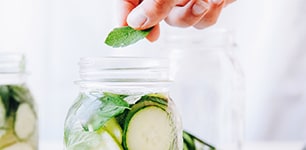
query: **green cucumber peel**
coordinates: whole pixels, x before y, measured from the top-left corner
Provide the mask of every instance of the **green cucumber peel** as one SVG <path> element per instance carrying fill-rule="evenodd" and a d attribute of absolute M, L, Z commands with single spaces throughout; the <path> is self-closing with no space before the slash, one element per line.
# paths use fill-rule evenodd
<path fill-rule="evenodd" d="M 99 100 L 101 103 L 101 107 L 98 109 L 96 111 L 83 126 L 84 130 L 87 131 L 92 131 L 90 130 L 96 131 L 103 127 L 107 121 L 111 120 L 110 119 L 115 117 L 123 113 L 126 109 L 130 109 L 130 108 L 129 104 L 123 99 L 127 96 L 123 95 L 122 95 L 110 93 L 105 92 L 103 97 L 99 98 Z"/>
<path fill-rule="evenodd" d="M 134 111 L 142 107 L 149 106 L 158 106 L 164 108 L 162 109 L 166 109 L 168 105 L 168 99 L 167 97 L 163 95 L 158 93 L 153 93 L 155 94 L 148 94 L 141 97 L 139 101 L 135 102 L 137 103 L 132 105 L 130 110 L 126 109 L 123 113 L 117 116 L 116 119 L 122 128 L 124 128 L 124 126 L 127 115 L 130 111 Z"/>
<path fill-rule="evenodd" d="M 186 145 L 186 149 L 189 150 L 196 150 L 196 146 L 195 145 L 194 140 L 188 133 L 184 132 L 183 132 L 183 136 L 184 148 Z"/>
<path fill-rule="evenodd" d="M 167 113 L 166 108 L 160 105 L 156 105 L 156 102 L 154 105 L 154 102 L 150 101 L 144 101 L 139 103 L 138 103 L 134 105 L 131 109 L 131 111 L 127 114 L 126 119 L 124 125 L 123 131 L 122 144 L 124 148 L 124 149 L 128 150 L 127 137 L 127 133 L 129 129 L 130 122 L 134 116 L 135 115 L 143 110 L 147 109 L 148 108 L 152 108 L 154 107 L 159 109 Z"/>
<path fill-rule="evenodd" d="M 126 141 L 126 134 L 128 129 L 129 123 L 133 116 L 139 111 L 148 107 L 153 107 L 151 106 L 157 107 L 165 111 L 166 111 L 168 105 L 166 97 L 160 94 L 149 94 L 142 96 L 140 100 L 135 104 L 131 107 L 130 111 L 126 112 L 127 113 L 123 116 L 125 117 L 124 123 L 121 123 L 121 125 L 123 129 L 123 147 L 126 149 L 128 149 Z"/>
<path fill-rule="evenodd" d="M 143 39 L 149 34 L 152 29 L 153 28 L 151 28 L 144 30 L 136 30 L 131 27 L 127 26 L 123 26 L 125 27 L 114 28 L 108 35 L 104 42 L 109 46 L 116 48 L 129 46 Z"/>
<path fill-rule="evenodd" d="M 184 145 L 186 145 L 186 148 L 189 148 L 185 150 L 202 150 L 202 148 L 200 149 L 198 149 L 195 143 L 196 142 L 200 143 L 202 146 L 207 147 L 208 150 L 216 150 L 216 148 L 210 144 L 209 144 L 206 142 L 198 138 L 190 133 L 186 131 L 183 131 L 183 137 Z"/>
<path fill-rule="evenodd" d="M 167 97 L 161 94 L 147 94 L 149 95 L 145 95 L 141 97 L 140 101 L 136 102 L 138 103 L 146 101 L 151 101 L 159 104 L 164 106 L 168 106 L 168 101 Z"/>

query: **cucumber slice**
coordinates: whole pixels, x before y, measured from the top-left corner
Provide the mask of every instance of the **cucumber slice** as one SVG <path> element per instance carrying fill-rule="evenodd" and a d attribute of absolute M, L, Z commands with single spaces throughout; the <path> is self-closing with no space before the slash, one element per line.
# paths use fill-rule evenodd
<path fill-rule="evenodd" d="M 5 133 L 1 138 L 0 136 L 0 150 L 2 150 L 2 148 L 9 146 L 17 142 L 18 140 L 15 135 L 14 133 L 13 126 L 14 118 L 11 116 L 6 119 L 6 124 L 4 129 L 2 129 L 6 132 Z"/>
<path fill-rule="evenodd" d="M 34 149 L 31 145 L 24 143 L 19 143 L 12 145 L 3 149 L 4 150 L 34 150 Z"/>
<path fill-rule="evenodd" d="M 191 137 L 190 136 L 187 132 L 183 132 L 183 137 L 184 145 L 185 147 L 185 144 L 188 149 L 189 150 L 196 150 L 196 148 L 195 143 L 193 138 Z"/>
<path fill-rule="evenodd" d="M 101 138 L 101 142 L 97 147 L 92 149 L 93 150 L 123 150 L 123 149 L 120 144 L 117 143 L 116 139 L 114 139 L 112 135 L 105 130 L 100 133 Z"/>
<path fill-rule="evenodd" d="M 185 150 L 185 144 L 187 149 L 188 150 L 213 150 L 217 149 L 215 147 L 200 139 L 190 133 L 186 132 L 188 131 L 183 131 L 184 146 L 184 150 Z"/>
<path fill-rule="evenodd" d="M 2 99 L 0 95 L 0 128 L 2 128 L 4 127 L 6 120 L 6 109 Z M 1 136 L 1 129 L 0 130 L 0 138 Z"/>
<path fill-rule="evenodd" d="M 6 132 L 6 134 L 1 138 L 0 139 L 1 143 L 0 141 L 0 150 L 2 150 L 2 148 L 12 145 L 18 141 L 18 140 L 12 132 Z"/>
<path fill-rule="evenodd" d="M 106 124 L 105 124 L 103 128 L 100 129 L 105 130 L 110 134 L 111 134 L 116 141 L 120 144 L 122 143 L 122 130 L 120 126 L 115 118 L 110 119 Z M 101 131 L 99 131 L 97 132 L 101 133 Z"/>
<path fill-rule="evenodd" d="M 10 95 L 10 91 L 8 87 L 9 86 L 3 85 L 1 86 L 0 84 L 0 96 L 2 100 L 2 102 L 5 108 L 8 109 L 9 107 Z M 8 113 L 7 111 L 6 113 Z"/>
<path fill-rule="evenodd" d="M 187 143 L 183 143 L 183 150 L 189 150 L 187 145 L 185 144 Z"/>
<path fill-rule="evenodd" d="M 149 102 L 147 101 L 155 103 L 155 105 L 159 105 L 163 107 L 167 107 L 168 105 L 168 98 L 165 96 L 161 94 L 147 94 L 149 95 L 142 96 L 140 100 L 141 101 L 136 102 L 138 103 L 142 103 L 146 101 Z"/>
<path fill-rule="evenodd" d="M 1 95 L 0 98 L 0 138 L 1 140 L 2 135 L 3 137 L 6 132 L 5 126 L 6 120 L 6 109 L 2 100 Z"/>
<path fill-rule="evenodd" d="M 14 125 L 15 133 L 18 137 L 19 138 L 23 140 L 28 138 L 34 133 L 36 124 L 36 119 L 35 114 L 29 104 L 25 103 L 21 103 L 23 104 L 20 104 L 17 110 L 15 118 L 15 123 Z"/>
<path fill-rule="evenodd" d="M 65 134 L 66 138 L 65 141 L 65 145 L 67 150 L 90 150 L 99 145 L 101 140 L 101 136 L 94 132 L 89 132 L 81 130 L 76 131 L 72 132 L 71 132 L 66 129 L 65 130 Z"/>
<path fill-rule="evenodd" d="M 123 143 L 126 149 L 131 150 L 170 150 L 174 141 L 173 140 L 174 133 L 173 123 L 170 118 L 169 113 L 162 108 L 158 106 L 146 106 L 136 111 L 137 112 L 132 111 L 128 114 L 123 137 Z"/>
<path fill-rule="evenodd" d="M 68 147 L 67 146 L 67 150 L 123 150 L 122 146 L 121 145 L 117 143 L 116 138 L 115 140 L 111 134 L 110 134 L 105 130 L 99 130 L 100 133 L 99 134 L 92 132 L 88 132 L 86 131 L 81 134 L 77 135 L 77 140 Z"/>

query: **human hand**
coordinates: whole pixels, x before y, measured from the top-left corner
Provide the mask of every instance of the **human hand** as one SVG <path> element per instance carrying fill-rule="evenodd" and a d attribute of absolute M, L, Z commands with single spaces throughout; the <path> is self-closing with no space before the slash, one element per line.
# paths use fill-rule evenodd
<path fill-rule="evenodd" d="M 121 22 L 124 26 L 128 25 L 138 30 L 143 30 L 152 27 L 154 27 L 150 33 L 146 38 L 150 41 L 154 41 L 158 39 L 160 32 L 159 21 L 165 20 L 168 24 L 172 26 L 183 27 L 188 27 L 192 26 L 198 29 L 202 29 L 210 26 L 215 24 L 224 6 L 225 6 L 231 3 L 236 0 L 124 0 L 121 4 L 122 9 Z"/>

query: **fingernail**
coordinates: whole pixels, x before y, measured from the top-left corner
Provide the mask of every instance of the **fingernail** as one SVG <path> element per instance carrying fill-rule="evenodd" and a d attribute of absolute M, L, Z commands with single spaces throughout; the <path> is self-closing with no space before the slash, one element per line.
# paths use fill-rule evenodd
<path fill-rule="evenodd" d="M 204 14 L 204 12 L 205 12 L 209 9 L 209 5 L 205 2 L 201 0 L 199 1 L 198 1 L 193 5 L 192 9 L 192 13 L 197 16 L 200 15 Z"/>
<path fill-rule="evenodd" d="M 143 12 L 141 8 L 139 8 L 134 10 L 129 14 L 129 15 L 127 19 L 127 21 L 128 25 L 132 27 L 133 28 L 139 28 L 147 21 L 147 17 L 145 15 L 144 10 Z"/>
<path fill-rule="evenodd" d="M 222 3 L 224 1 L 222 0 L 211 0 L 211 2 L 218 5 Z"/>

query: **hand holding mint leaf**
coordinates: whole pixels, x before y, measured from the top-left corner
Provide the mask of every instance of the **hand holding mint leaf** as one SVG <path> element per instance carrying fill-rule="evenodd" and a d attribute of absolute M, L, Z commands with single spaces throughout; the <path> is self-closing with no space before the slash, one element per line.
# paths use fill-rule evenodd
<path fill-rule="evenodd" d="M 140 40 L 144 39 L 150 32 L 153 29 L 151 28 L 144 30 L 136 30 L 128 26 L 126 26 L 124 27 L 116 28 L 111 31 L 108 35 L 105 41 L 105 45 L 106 43 L 107 45 L 115 48 L 124 47 L 128 46 L 137 42 Z"/>

